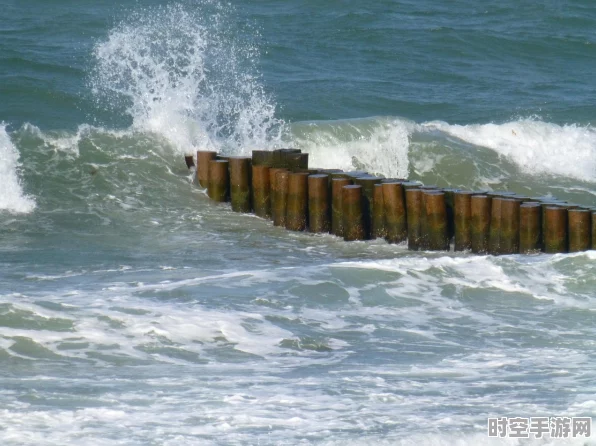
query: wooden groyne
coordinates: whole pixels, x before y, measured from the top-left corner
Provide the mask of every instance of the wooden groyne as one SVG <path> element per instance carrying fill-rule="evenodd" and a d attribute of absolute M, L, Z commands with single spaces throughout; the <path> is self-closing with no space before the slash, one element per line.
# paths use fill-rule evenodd
<path fill-rule="evenodd" d="M 231 203 L 232 211 L 253 214 L 293 231 L 309 231 L 315 233 L 330 233 L 350 241 L 383 238 L 389 243 L 407 243 L 409 250 L 447 251 L 451 250 L 493 255 L 578 252 L 596 248 L 596 208 L 566 202 L 550 197 L 526 197 L 507 191 L 471 191 L 425 185 L 405 179 L 390 179 L 374 176 L 362 171 L 345 172 L 337 169 L 314 169 L 308 167 L 308 154 L 296 149 L 280 149 L 271 151 L 253 151 L 251 156 L 221 156 L 212 151 L 198 151 L 196 159 L 196 183 L 207 190 L 208 196 L 214 201 Z M 194 157 L 185 156 L 187 168 L 194 167 Z"/>

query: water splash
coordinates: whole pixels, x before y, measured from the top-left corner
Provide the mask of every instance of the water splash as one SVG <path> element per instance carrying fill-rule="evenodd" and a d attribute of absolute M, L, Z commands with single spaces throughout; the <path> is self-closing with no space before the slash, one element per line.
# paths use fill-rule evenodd
<path fill-rule="evenodd" d="M 275 104 L 262 87 L 257 67 L 259 52 L 255 45 L 238 38 L 240 33 L 255 35 L 256 31 L 243 29 L 234 19 L 234 9 L 230 6 L 206 0 L 196 2 L 178 3 L 137 11 L 111 30 L 106 40 L 97 44 L 94 50 L 96 64 L 91 75 L 91 87 L 96 96 L 114 108 L 125 107 L 132 120 L 134 130 L 157 133 L 165 137 L 178 152 L 191 152 L 197 148 L 219 150 L 225 153 L 249 153 L 251 149 L 271 147 L 279 140 L 285 123 L 275 117 Z"/>
<path fill-rule="evenodd" d="M 19 153 L 13 144 L 6 130 L 6 125 L 0 123 L 0 211 L 5 210 L 14 213 L 30 213 L 35 207 L 35 201 L 24 194 L 18 174 L 19 166 Z"/>

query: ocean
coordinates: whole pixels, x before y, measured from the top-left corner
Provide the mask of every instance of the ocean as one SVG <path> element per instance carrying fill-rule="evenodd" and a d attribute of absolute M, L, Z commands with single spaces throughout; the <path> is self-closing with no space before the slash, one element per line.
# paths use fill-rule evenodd
<path fill-rule="evenodd" d="M 5 445 L 561 445 L 596 444 L 596 436 L 489 438 L 488 418 L 591 417 L 596 415 L 596 253 L 484 256 L 450 252 L 417 252 L 379 240 L 348 243 L 331 235 L 289 232 L 255 216 L 232 213 L 229 205 L 211 202 L 184 164 L 184 154 L 207 148 L 226 154 L 248 154 L 254 149 L 294 147 L 310 154 L 310 166 L 364 171 L 388 177 L 404 177 L 443 187 L 513 191 L 531 196 L 548 195 L 586 205 L 596 205 L 596 4 L 587 0 L 503 0 L 499 2 L 418 0 L 337 1 L 207 0 L 97 2 L 89 0 L 0 0 L 0 444 Z"/>

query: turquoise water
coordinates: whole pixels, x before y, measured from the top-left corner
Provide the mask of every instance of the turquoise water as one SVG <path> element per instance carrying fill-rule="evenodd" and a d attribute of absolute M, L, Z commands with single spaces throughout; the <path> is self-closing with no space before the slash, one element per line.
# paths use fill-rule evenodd
<path fill-rule="evenodd" d="M 233 214 L 228 205 L 214 204 L 193 183 L 182 156 L 204 147 L 228 153 L 292 146 L 310 152 L 311 166 L 359 169 L 386 176 L 403 176 L 441 186 L 502 189 L 533 195 L 548 194 L 583 204 L 596 205 L 595 54 L 596 8 L 588 1 L 501 2 L 489 6 L 469 1 L 288 2 L 124 1 L 116 5 L 88 1 L 0 2 L 0 322 L 0 444 L 13 445 L 345 444 L 362 445 L 594 444 L 588 439 L 500 440 L 487 438 L 487 417 L 594 416 L 596 409 L 595 340 L 596 254 L 477 257 L 460 253 L 415 252 L 380 241 L 347 243 L 329 235 L 286 232 L 254 216 Z"/>

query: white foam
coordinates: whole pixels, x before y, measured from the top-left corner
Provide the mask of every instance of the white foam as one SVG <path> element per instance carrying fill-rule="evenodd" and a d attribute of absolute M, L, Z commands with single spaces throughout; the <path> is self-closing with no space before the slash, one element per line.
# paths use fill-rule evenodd
<path fill-rule="evenodd" d="M 19 154 L 16 148 L 13 144 L 6 130 L 6 124 L 0 124 L 0 211 L 5 210 L 14 213 L 30 213 L 35 207 L 35 202 L 33 198 L 24 194 L 18 172 L 20 164 L 19 161 Z"/>
<path fill-rule="evenodd" d="M 198 148 L 246 154 L 253 149 L 270 147 L 279 137 L 283 122 L 275 118 L 275 106 L 261 86 L 255 64 L 259 52 L 248 42 L 241 42 L 234 38 L 237 23 L 229 17 L 233 14 L 232 6 L 215 4 L 206 0 L 192 3 L 192 7 L 176 4 L 141 10 L 127 17 L 126 21 L 111 30 L 106 40 L 97 44 L 94 51 L 96 65 L 92 78 L 92 90 L 118 108 L 123 100 L 133 121 L 133 129 L 161 134 L 181 153 L 191 153 Z"/>
<path fill-rule="evenodd" d="M 451 125 L 445 122 L 435 121 L 422 124 L 418 127 L 422 131 L 434 131 L 438 130 L 470 143 L 491 149 L 513 161 L 524 173 L 560 175 L 591 182 L 596 182 L 596 130 L 591 127 L 574 124 L 562 125 L 531 119 L 521 119 L 521 120 L 500 124 Z"/>
<path fill-rule="evenodd" d="M 324 168 L 338 168 L 346 170 L 363 169 L 375 174 L 381 174 L 387 177 L 407 177 L 409 169 L 408 153 L 410 132 L 414 128 L 414 124 L 409 121 L 399 118 L 369 118 L 371 119 L 303 123 L 293 126 L 291 144 L 295 147 L 309 153 L 309 163 L 314 166 Z"/>

